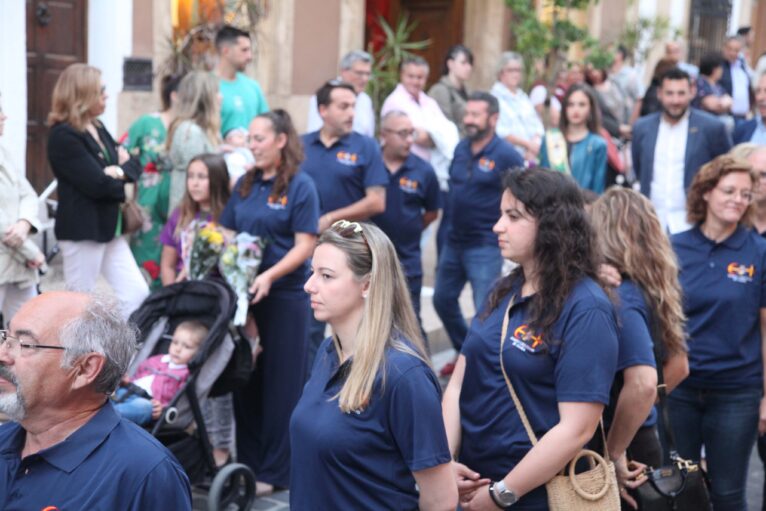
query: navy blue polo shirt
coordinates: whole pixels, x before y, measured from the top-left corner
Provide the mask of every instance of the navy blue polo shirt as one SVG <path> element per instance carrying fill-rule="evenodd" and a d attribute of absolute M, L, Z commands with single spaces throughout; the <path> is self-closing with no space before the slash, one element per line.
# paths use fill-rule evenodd
<path fill-rule="evenodd" d="M 418 492 L 413 474 L 451 461 L 442 417 L 439 384 L 430 367 L 413 355 L 391 348 L 387 348 L 385 362 L 375 382 L 369 405 L 361 412 L 343 413 L 335 396 L 339 393 L 350 365 L 348 360 L 341 365 L 332 342 L 328 337 L 319 348 L 311 376 L 293 413 L 290 425 L 291 457 L 291 479 L 290 506 L 295 511 L 309 510 L 366 509 L 406 511 L 418 509 Z"/>
<path fill-rule="evenodd" d="M 524 160 L 511 144 L 494 135 L 490 142 L 477 154 L 472 153 L 470 139 L 464 139 L 456 147 L 449 171 L 449 207 L 452 214 L 449 241 L 459 246 L 484 245 L 497 245 L 497 236 L 492 232 L 492 228 L 499 218 L 502 193 L 502 178 L 507 170 L 516 167 L 523 167 Z"/>
<path fill-rule="evenodd" d="M 247 232 L 267 240 L 259 273 L 269 269 L 276 264 L 294 247 L 295 233 L 318 234 L 319 199 L 313 182 L 311 178 L 299 172 L 293 177 L 286 190 L 279 198 L 271 197 L 274 178 L 264 180 L 256 176 L 251 191 L 247 197 L 243 198 L 240 192 L 243 177 L 237 183 L 232 195 L 223 212 L 219 221 L 224 227 L 240 232 Z M 307 260 L 297 269 L 274 282 L 271 289 L 275 291 L 294 291 L 302 294 L 309 264 Z"/>
<path fill-rule="evenodd" d="M 371 218 L 392 241 L 407 278 L 422 276 L 422 271 L 420 241 L 423 228 L 423 211 L 437 211 L 441 206 L 441 197 L 439 185 L 434 169 L 429 163 L 411 153 L 401 167 L 394 173 L 389 173 L 389 180 L 386 191 L 386 208 L 384 213 Z"/>
<path fill-rule="evenodd" d="M 352 131 L 328 147 L 323 144 L 318 131 L 302 135 L 305 157 L 300 169 L 314 180 L 320 199 L 320 209 L 322 214 L 348 206 L 364 198 L 366 194 L 366 189 L 375 186 L 387 186 L 389 179 L 388 173 L 385 169 L 378 144 L 374 139 Z"/>
<path fill-rule="evenodd" d="M 656 364 L 653 350 L 654 346 L 651 329 L 651 315 L 642 291 L 634 282 L 625 278 L 617 289 L 619 300 L 617 308 L 619 339 L 619 349 L 617 370 L 621 371 L 628 368 L 640 365 L 650 366 L 656 368 Z M 656 424 L 656 409 L 652 408 L 649 416 L 643 426 L 651 426 Z M 661 342 L 661 338 L 656 341 Z"/>
<path fill-rule="evenodd" d="M 120 417 L 109 401 L 88 422 L 62 442 L 23 459 L 20 457 L 27 432 L 16 422 L 0 425 L 0 509 L 8 511 L 53 509 L 62 511 L 71 510 L 191 510 L 191 493 L 188 478 L 171 453 L 149 434 L 136 425 Z"/>
<path fill-rule="evenodd" d="M 745 387 L 763 389 L 763 366 L 761 352 L 760 310 L 766 306 L 766 241 L 753 231 L 741 226 L 728 238 L 720 243 L 707 239 L 697 226 L 670 238 L 681 268 L 679 278 L 684 296 L 684 311 L 687 317 L 690 374 L 681 385 L 690 388 L 732 389 Z"/>
<path fill-rule="evenodd" d="M 517 298 L 509 313 L 509 323 L 503 354 L 505 368 L 538 439 L 559 422 L 558 402 L 591 402 L 608 404 L 618 358 L 618 341 L 615 310 L 604 292 L 592 279 L 582 279 L 567 298 L 549 339 L 529 329 L 527 321 L 531 297 Z M 479 314 L 474 318 L 462 348 L 466 366 L 460 397 L 462 436 L 459 460 L 471 469 L 493 480 L 502 479 L 525 456 L 532 446 L 506 385 L 499 360 L 503 317 L 512 295 L 518 294 L 521 286 L 520 281 L 485 319 Z M 545 488 L 541 486 L 523 497 L 514 509 L 547 509 Z"/>

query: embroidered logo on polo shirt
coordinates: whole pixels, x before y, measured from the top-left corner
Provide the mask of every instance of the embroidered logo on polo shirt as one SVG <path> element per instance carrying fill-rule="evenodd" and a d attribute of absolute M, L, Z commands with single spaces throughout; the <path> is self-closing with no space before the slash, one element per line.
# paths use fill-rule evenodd
<path fill-rule="evenodd" d="M 357 165 L 358 158 L 358 154 L 344 151 L 339 151 L 336 155 L 338 162 L 344 165 L 353 166 Z"/>
<path fill-rule="evenodd" d="M 273 196 L 269 196 L 267 200 L 267 206 L 272 209 L 277 210 L 284 210 L 288 203 L 288 199 L 286 195 L 282 195 L 282 196 L 278 198 L 274 198 Z"/>
<path fill-rule="evenodd" d="M 483 172 L 487 173 L 491 172 L 495 167 L 495 162 L 487 157 L 481 157 L 478 163 L 478 169 Z"/>
<path fill-rule="evenodd" d="M 752 282 L 755 271 L 754 265 L 744 266 L 746 265 L 733 262 L 728 264 L 727 269 L 727 277 L 735 282 L 744 283 Z"/>
<path fill-rule="evenodd" d="M 40 511 L 59 511 L 59 508 L 56 506 L 49 506 L 42 508 L 42 510 Z"/>
<path fill-rule="evenodd" d="M 514 347 L 522 351 L 533 353 L 537 353 L 547 348 L 541 334 L 537 335 L 534 335 L 526 324 L 523 324 L 515 329 L 510 340 Z"/>
<path fill-rule="evenodd" d="M 416 193 L 418 188 L 418 181 L 409 179 L 402 176 L 399 180 L 399 185 L 401 190 L 407 193 Z"/>

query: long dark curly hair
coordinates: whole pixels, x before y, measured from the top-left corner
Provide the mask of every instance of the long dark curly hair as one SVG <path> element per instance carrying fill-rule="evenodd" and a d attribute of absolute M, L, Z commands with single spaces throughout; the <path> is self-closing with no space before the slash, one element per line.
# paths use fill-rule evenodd
<path fill-rule="evenodd" d="M 529 324 L 532 329 L 542 332 L 545 337 L 549 337 L 554 323 L 558 320 L 566 299 L 579 281 L 586 276 L 598 281 L 597 270 L 598 263 L 596 238 L 585 209 L 582 193 L 573 179 L 561 173 L 541 168 L 513 169 L 504 178 L 503 189 L 524 204 L 526 211 L 537 220 L 537 230 L 533 250 L 537 271 L 537 293 L 531 298 Z M 500 280 L 490 294 L 484 316 L 488 316 L 514 287 L 526 279 L 520 265 L 508 276 Z"/>

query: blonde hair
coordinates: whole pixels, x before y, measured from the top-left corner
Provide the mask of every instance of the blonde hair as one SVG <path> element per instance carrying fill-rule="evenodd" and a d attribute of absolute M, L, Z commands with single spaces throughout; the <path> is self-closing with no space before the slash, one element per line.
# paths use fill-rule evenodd
<path fill-rule="evenodd" d="M 661 339 L 666 355 L 686 352 L 684 325 L 686 320 L 683 312 L 681 288 L 678 278 L 678 264 L 670 243 L 649 200 L 636 191 L 616 187 L 608 190 L 592 206 L 591 215 L 594 228 L 597 233 L 599 248 L 605 263 L 612 265 L 621 273 L 625 274 L 641 288 L 656 319 Z"/>
<path fill-rule="evenodd" d="M 198 349 L 208 334 L 209 330 L 201 321 L 195 320 L 187 320 L 178 324 L 173 332 L 185 331 L 189 333 L 197 344 Z"/>
<path fill-rule="evenodd" d="M 177 92 L 176 117 L 169 127 L 166 145 L 169 150 L 176 129 L 183 121 L 192 121 L 200 127 L 214 146 L 221 142 L 219 133 L 221 124 L 220 111 L 220 106 L 217 101 L 219 91 L 218 80 L 212 73 L 201 71 L 192 71 L 181 80 Z"/>
<path fill-rule="evenodd" d="M 70 64 L 58 77 L 52 94 L 52 107 L 47 120 L 49 125 L 64 122 L 68 123 L 80 131 L 84 131 L 86 124 L 91 120 L 90 109 L 101 99 L 101 71 L 94 67 L 80 63 Z"/>
<path fill-rule="evenodd" d="M 376 377 L 385 364 L 385 352 L 389 347 L 416 357 L 430 366 L 419 326 L 414 313 L 406 281 L 393 245 L 386 235 L 376 226 L 366 223 L 336 223 L 319 237 L 317 245 L 330 244 L 345 253 L 349 267 L 357 280 L 369 279 L 369 292 L 365 301 L 363 315 L 357 334 L 353 361 L 347 378 L 336 398 L 342 411 L 349 412 L 364 409 L 370 402 Z M 340 347 L 335 337 L 335 348 L 340 354 Z"/>

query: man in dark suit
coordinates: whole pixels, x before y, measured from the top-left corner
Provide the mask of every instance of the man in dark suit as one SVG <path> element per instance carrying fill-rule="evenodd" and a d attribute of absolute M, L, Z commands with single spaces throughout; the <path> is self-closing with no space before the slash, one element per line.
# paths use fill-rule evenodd
<path fill-rule="evenodd" d="M 766 73 L 764 73 L 757 79 L 755 88 L 756 114 L 753 118 L 738 125 L 733 134 L 734 143 L 737 144 L 747 142 L 755 143 L 761 145 L 766 145 Z"/>
<path fill-rule="evenodd" d="M 657 212 L 663 227 L 671 233 L 681 232 L 689 227 L 686 221 L 686 192 L 699 168 L 703 165 L 731 148 L 731 140 L 723 123 L 713 116 L 689 106 L 692 98 L 690 76 L 684 71 L 674 67 L 662 76 L 657 94 L 663 111 L 648 115 L 638 120 L 633 128 L 632 151 L 633 166 L 641 186 L 641 192 L 650 198 Z"/>
<path fill-rule="evenodd" d="M 751 88 L 750 77 L 746 62 L 741 53 L 742 47 L 742 42 L 740 38 L 736 36 L 732 36 L 726 39 L 723 49 L 723 53 L 725 60 L 723 67 L 723 73 L 718 83 L 727 93 L 733 100 L 731 111 L 737 126 L 745 120 L 750 110 L 751 102 Z"/>

